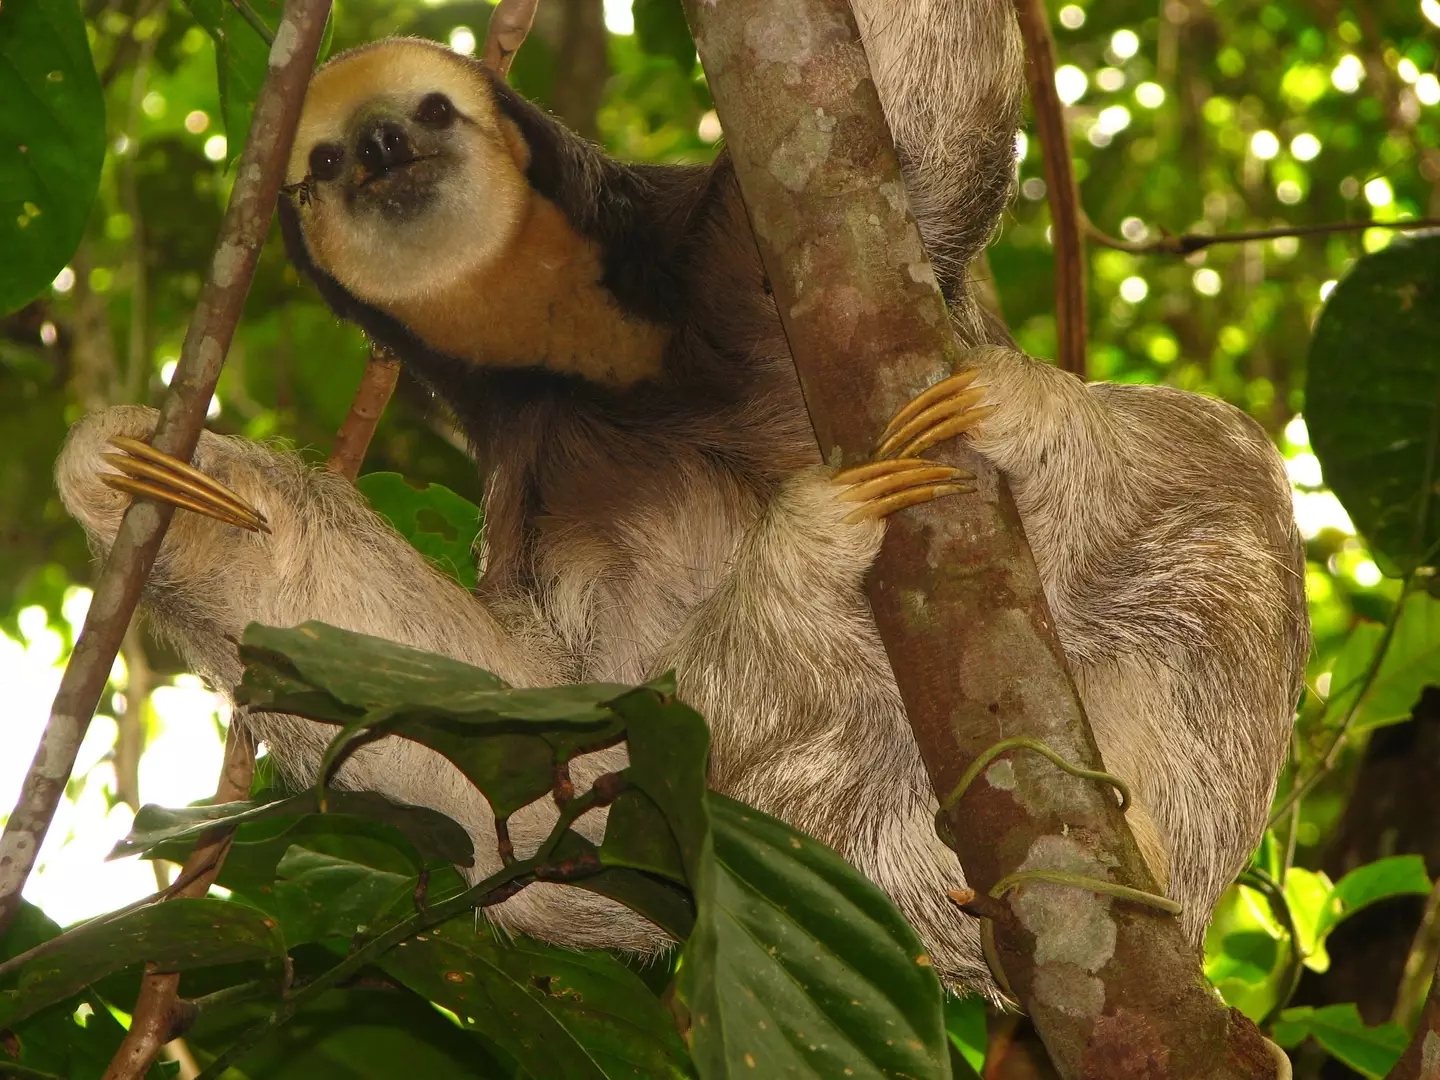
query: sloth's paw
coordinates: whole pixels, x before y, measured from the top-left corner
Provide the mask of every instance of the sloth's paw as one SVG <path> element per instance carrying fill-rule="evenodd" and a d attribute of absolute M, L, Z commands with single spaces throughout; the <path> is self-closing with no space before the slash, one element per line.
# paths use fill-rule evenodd
<path fill-rule="evenodd" d="M 980 404 L 989 388 L 987 384 L 973 385 L 981 373 L 979 369 L 966 369 L 942 380 L 919 394 L 896 413 L 882 434 L 876 452 L 876 458 L 914 458 L 930 447 L 976 428 L 997 407 L 993 404 Z"/>
<path fill-rule="evenodd" d="M 160 500 L 248 531 L 270 531 L 264 517 L 253 505 L 199 469 L 152 448 L 148 442 L 158 416 L 153 410 L 136 407 L 117 407 L 83 418 L 72 429 L 56 466 L 56 483 L 66 507 L 89 530 L 107 544 L 114 534 L 126 507 L 135 496 Z M 214 436 L 202 437 L 202 445 L 209 449 Z"/>
<path fill-rule="evenodd" d="M 830 482 L 840 489 L 834 497 L 843 504 L 855 504 L 843 519 L 847 525 L 882 519 L 901 509 L 956 494 L 971 492 L 976 489 L 964 482 L 974 478 L 972 473 L 917 457 L 902 458 L 878 461 L 843 470 L 833 476 Z"/>

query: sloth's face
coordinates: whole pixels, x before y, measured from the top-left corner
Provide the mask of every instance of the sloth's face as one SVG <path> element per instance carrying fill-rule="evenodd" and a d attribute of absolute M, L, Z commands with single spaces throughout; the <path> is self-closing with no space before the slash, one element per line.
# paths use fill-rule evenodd
<path fill-rule="evenodd" d="M 500 123 L 489 86 L 478 64 L 441 47 L 413 40 L 394 40 L 338 58 L 315 76 L 307 96 L 287 171 L 287 186 L 312 259 L 358 298 L 379 305 L 420 297 L 498 258 L 521 223 L 529 190 L 523 175 L 523 144 Z"/>

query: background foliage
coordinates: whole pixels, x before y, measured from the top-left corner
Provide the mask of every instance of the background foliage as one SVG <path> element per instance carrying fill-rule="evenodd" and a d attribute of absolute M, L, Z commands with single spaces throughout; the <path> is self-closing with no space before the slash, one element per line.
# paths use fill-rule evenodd
<path fill-rule="evenodd" d="M 1369 231 L 1214 246 L 1185 259 L 1090 247 L 1091 376 L 1197 388 L 1235 402 L 1268 428 L 1287 457 L 1309 555 L 1307 578 L 1316 638 L 1293 748 L 1305 798 L 1277 804 L 1276 831 L 1220 908 L 1209 940 L 1208 972 L 1227 997 L 1293 1047 L 1303 1075 L 1382 1075 L 1405 1038 L 1394 992 L 1440 853 L 1440 700 L 1422 692 L 1440 679 L 1440 610 L 1433 596 L 1433 439 L 1440 348 L 1435 240 L 1390 248 L 1391 232 Z M 264 44 L 231 3 L 84 0 L 85 60 L 72 4 L 12 1 L 0 8 L 0 100 L 41 99 L 45 110 L 4 110 L 0 143 L 34 150 L 33 174 L 0 154 L 0 429 L 0 674 L 12 714 L 0 735 L 0 807 L 10 806 L 84 604 L 91 570 L 82 534 L 61 510 L 48 474 L 70 421 L 104 404 L 155 400 L 171 370 L 219 221 Z M 1228 232 L 1291 223 L 1440 216 L 1440 5 L 1433 0 L 1118 0 L 1051 5 L 1083 203 L 1099 230 L 1132 242 L 1170 232 Z M 29 895 L 62 924 L 115 907 L 155 886 L 155 872 L 134 860 L 98 868 L 97 858 L 129 829 L 142 801 L 178 807 L 211 791 L 224 710 L 157 641 L 133 633 Z M 676 0 L 547 0 L 511 80 L 622 158 L 707 161 L 721 136 Z M 288 268 L 277 238 L 267 249 L 211 413 L 214 430 L 285 441 L 317 459 L 328 448 L 363 366 L 364 346 Z M 411 991 L 382 1006 L 353 986 L 321 999 L 252 1059 L 254 1075 L 384 1076 L 386 1054 L 411 1055 L 407 1024 L 426 1034 L 434 1075 L 512 1075 L 516 1063 L 492 1043 L 490 1064 L 474 1064 L 473 1038 Z M 368 494 L 430 556 L 465 573 L 465 501 L 480 502 L 480 482 L 436 404 L 404 380 L 367 459 L 367 470 L 439 485 L 424 496 L 384 475 L 361 482 Z M 1003 310 L 1021 346 L 1041 357 L 1054 352 L 1053 276 L 1037 144 L 1020 139 L 1019 194 L 988 259 Z M 472 52 L 489 16 L 485 1 L 340 0 L 330 30 L 335 51 L 389 33 L 419 33 Z M 345 843 L 321 838 L 306 850 L 408 881 L 415 869 L 360 827 Z M 294 884 L 344 867 L 284 863 L 286 849 L 257 834 L 264 856 L 255 873 Z M 262 1000 L 202 1019 L 193 1041 L 219 1044 L 265 1010 Z M 54 19 L 54 55 L 6 49 L 42 11 Z M 949 1030 L 978 1068 L 976 1008 L 950 1004 Z M 32 1021 L 40 1042 L 64 1056 L 69 1015 Z M 119 1038 L 111 1011 L 100 1000 L 80 1006 L 97 1038 Z M 98 171 L 98 193 L 86 218 L 60 212 Z M 1367 251 L 1378 255 L 1342 285 L 1316 328 L 1323 302 Z M 56 929 L 33 910 L 23 932 L 38 940 Z M 106 1001 L 134 1000 L 117 967 Z M 237 980 L 210 968 L 195 977 L 229 987 Z M 273 22 L 277 1 L 249 5 Z"/>

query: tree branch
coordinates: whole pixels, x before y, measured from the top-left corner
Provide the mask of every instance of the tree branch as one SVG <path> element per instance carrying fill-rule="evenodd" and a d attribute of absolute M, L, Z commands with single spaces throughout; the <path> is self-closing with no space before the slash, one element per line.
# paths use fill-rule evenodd
<path fill-rule="evenodd" d="M 1071 157 L 1064 105 L 1057 94 L 1055 52 L 1044 0 L 1013 0 L 1029 60 L 1026 69 L 1034 115 L 1042 149 L 1055 262 L 1056 292 L 1057 361 L 1060 367 L 1084 378 L 1087 370 L 1088 314 L 1084 220 Z"/>
<path fill-rule="evenodd" d="M 188 461 L 192 455 L 269 226 L 308 78 L 317 53 L 330 0 L 289 0 L 272 49 L 268 74 L 257 99 L 251 131 L 237 169 L 237 176 L 206 281 L 197 303 L 152 442 L 157 449 Z M 19 907 L 21 893 L 62 795 L 83 738 L 175 508 L 139 498 L 127 508 L 53 704 L 51 714 L 17 804 L 0 839 L 0 934 L 7 928 Z"/>
<path fill-rule="evenodd" d="M 1085 222 L 1086 236 L 1102 246 L 1134 254 L 1161 254 L 1185 256 L 1217 244 L 1239 243 L 1289 237 L 1301 237 L 1359 231 L 1374 228 L 1409 231 L 1440 226 L 1440 218 L 1424 218 L 1399 221 L 1356 221 L 1287 226 L 1223 234 L 1171 234 L 1167 232 L 1152 240 L 1132 242 L 1112 237 L 1102 231 L 1086 218 Z"/>
<path fill-rule="evenodd" d="M 1386 1080 L 1434 1080 L 1440 1070 L 1440 968 L 1437 968 L 1417 1026 L 1404 1053 L 1388 1075 Z"/>
<path fill-rule="evenodd" d="M 515 54 L 524 42 L 531 28 L 539 0 L 500 0 L 491 13 L 482 53 L 483 62 L 502 77 L 507 75 Z"/>
<path fill-rule="evenodd" d="M 869 459 L 871 442 L 905 399 L 965 365 L 929 266 L 914 217 L 904 201 L 887 199 L 903 182 L 848 0 L 684 0 L 825 462 L 849 466 Z M 933 455 L 976 474 L 976 494 L 894 515 L 866 589 L 933 789 L 945 799 L 971 762 L 1000 737 L 1029 736 L 1084 768 L 1100 769 L 1099 755 L 1069 675 L 1013 500 L 997 470 L 976 452 L 951 442 Z M 1253 1025 L 1205 989 L 1196 956 L 1173 916 L 1074 887 L 1029 881 L 1002 895 L 1012 918 L 993 925 L 1003 967 L 1064 1078 L 1145 1075 L 1155 1080 L 1274 1077 L 1276 1061 Z M 1026 755 L 993 784 L 982 778 L 944 814 L 972 890 L 989 892 L 1063 847 L 1067 870 L 1152 892 L 1156 889 L 1109 786 L 1057 772 L 1040 757 Z M 1073 930 L 1075 905 L 1082 905 L 1088 930 Z M 788 49 L 782 62 L 773 55 L 777 41 Z"/>
<path fill-rule="evenodd" d="M 398 380 L 401 365 L 399 359 L 381 346 L 372 343 L 364 372 L 349 412 L 338 432 L 326 467 L 352 481 L 356 479 L 373 436 Z"/>

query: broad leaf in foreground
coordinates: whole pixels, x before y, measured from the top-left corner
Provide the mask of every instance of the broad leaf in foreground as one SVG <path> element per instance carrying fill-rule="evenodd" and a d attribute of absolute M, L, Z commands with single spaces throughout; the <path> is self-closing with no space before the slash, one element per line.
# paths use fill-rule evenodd
<path fill-rule="evenodd" d="M 1423 591 L 1413 592 L 1406 598 L 1385 654 L 1373 680 L 1356 707 L 1355 702 L 1384 633 L 1378 623 L 1359 622 L 1345 641 L 1331 673 L 1331 695 L 1326 704 L 1326 723 L 1337 726 L 1355 706 L 1351 728 L 1356 732 L 1408 720 L 1425 687 L 1440 684 L 1440 601 Z"/>
<path fill-rule="evenodd" d="M 0 9 L 0 175 L 0 316 L 19 308 L 46 288 L 76 251 L 97 191 L 105 152 L 105 103 L 92 59 L 80 5 L 74 0 L 8 0 Z"/>
<path fill-rule="evenodd" d="M 1314 448 L 1329 483 L 1384 568 L 1391 572 L 1408 570 L 1434 559 L 1434 547 L 1440 539 L 1440 498 L 1435 498 L 1440 427 L 1440 237 L 1399 238 L 1384 249 L 1361 259 L 1333 290 L 1316 325 L 1310 351 L 1305 415 Z"/>
<path fill-rule="evenodd" d="M 176 899 L 136 910 L 117 919 L 77 932 L 53 951 L 36 956 L 0 976 L 0 1030 L 49 1005 L 66 999 L 102 978 L 144 961 L 152 961 L 168 971 L 253 960 L 282 960 L 286 946 L 273 920 L 246 905 L 211 899 Z"/>
<path fill-rule="evenodd" d="M 521 938 L 503 943 L 488 925 L 463 916 L 425 932 L 387 952 L 379 963 L 390 976 L 455 1014 L 463 1025 L 479 1032 L 514 1057 L 531 1076 L 548 1080 L 655 1080 L 694 1075 L 671 1016 L 637 975 L 606 953 L 568 950 Z"/>
<path fill-rule="evenodd" d="M 712 848 L 702 859 L 696 888 L 699 913 L 696 930 L 687 944 L 680 973 L 681 992 L 690 1010 L 692 1049 L 702 1077 L 831 1078 L 949 1078 L 950 1067 L 940 985 L 924 947 L 886 897 L 830 849 L 774 819 L 712 792 L 708 797 Z"/>

